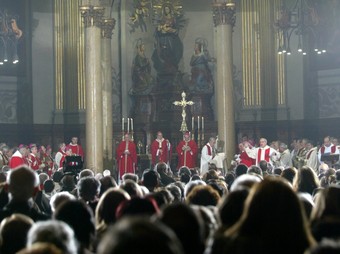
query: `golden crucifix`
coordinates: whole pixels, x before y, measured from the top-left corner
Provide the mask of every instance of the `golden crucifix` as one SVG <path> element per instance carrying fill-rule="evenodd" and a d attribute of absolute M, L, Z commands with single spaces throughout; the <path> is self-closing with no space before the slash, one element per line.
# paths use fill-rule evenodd
<path fill-rule="evenodd" d="M 180 131 L 184 132 L 188 131 L 186 121 L 186 113 L 185 109 L 188 105 L 190 106 L 194 104 L 194 102 L 192 101 L 186 101 L 186 94 L 184 91 L 181 93 L 182 99 L 181 101 L 176 101 L 172 103 L 176 106 L 181 106 L 182 108 L 182 122 L 181 126 Z"/>

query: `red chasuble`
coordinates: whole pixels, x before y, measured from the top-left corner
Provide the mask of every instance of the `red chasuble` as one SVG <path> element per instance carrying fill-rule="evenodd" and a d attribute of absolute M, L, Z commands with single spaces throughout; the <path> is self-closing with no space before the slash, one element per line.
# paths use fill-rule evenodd
<path fill-rule="evenodd" d="M 119 175 L 120 180 L 122 176 L 126 173 L 135 173 L 135 167 L 137 163 L 137 159 L 136 146 L 132 141 L 126 142 L 127 141 L 122 141 L 118 146 L 116 152 L 116 156 Z M 130 154 L 125 154 L 126 149 L 127 151 L 128 149 L 129 153 Z"/>
<path fill-rule="evenodd" d="M 179 168 L 183 166 L 185 166 L 189 168 L 193 168 L 196 167 L 197 153 L 197 146 L 194 140 L 189 140 L 191 141 L 185 142 L 183 139 L 177 146 L 176 150 L 178 155 L 178 164 L 177 168 Z M 182 150 L 184 146 L 187 146 L 191 148 L 191 150 L 189 151 Z"/>

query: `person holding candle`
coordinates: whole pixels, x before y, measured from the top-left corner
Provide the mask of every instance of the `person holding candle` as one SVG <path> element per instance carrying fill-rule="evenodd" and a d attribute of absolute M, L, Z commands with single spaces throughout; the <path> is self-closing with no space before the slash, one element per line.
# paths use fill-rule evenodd
<path fill-rule="evenodd" d="M 121 179 L 122 175 L 126 173 L 135 173 L 135 167 L 137 163 L 137 159 L 136 146 L 131 140 L 129 133 L 124 134 L 124 139 L 118 146 L 116 152 L 117 165 L 118 173 L 119 174 L 118 179 Z"/>
<path fill-rule="evenodd" d="M 169 140 L 163 138 L 163 136 L 162 132 L 158 131 L 157 134 L 157 138 L 152 142 L 151 146 L 152 164 L 153 166 L 160 162 L 164 162 L 165 163 L 168 165 L 172 155 L 171 150 L 171 145 L 169 141 Z"/>
<path fill-rule="evenodd" d="M 185 166 L 191 169 L 196 167 L 197 153 L 197 145 L 195 141 L 190 138 L 190 134 L 189 132 L 185 132 L 183 136 L 183 140 L 179 142 L 176 149 L 178 156 L 178 164 L 177 169 L 178 169 L 183 166 Z"/>

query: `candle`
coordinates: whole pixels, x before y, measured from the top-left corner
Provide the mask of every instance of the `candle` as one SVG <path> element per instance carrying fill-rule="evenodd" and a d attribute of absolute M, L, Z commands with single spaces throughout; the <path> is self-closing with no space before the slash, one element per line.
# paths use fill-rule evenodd
<path fill-rule="evenodd" d="M 130 131 L 130 118 L 127 118 L 127 133 L 131 132 Z"/>
<path fill-rule="evenodd" d="M 194 117 L 192 117 L 192 134 L 194 131 Z"/>
<path fill-rule="evenodd" d="M 122 118 L 122 132 L 124 132 L 124 118 Z"/>
<path fill-rule="evenodd" d="M 133 119 L 131 117 L 131 130 L 133 133 Z"/>
<path fill-rule="evenodd" d="M 200 117 L 198 115 L 198 132 L 200 129 Z"/>
<path fill-rule="evenodd" d="M 202 130 L 204 130 L 204 117 L 202 117 Z"/>

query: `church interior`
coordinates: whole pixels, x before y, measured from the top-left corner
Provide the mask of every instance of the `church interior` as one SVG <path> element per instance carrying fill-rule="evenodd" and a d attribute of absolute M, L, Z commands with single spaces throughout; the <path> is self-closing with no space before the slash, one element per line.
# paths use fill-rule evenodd
<path fill-rule="evenodd" d="M 159 130 L 175 146 L 182 138 L 183 131 L 189 131 L 200 148 L 212 137 L 218 137 L 228 158 L 235 153 L 236 145 L 244 134 L 256 140 L 262 137 L 272 140 L 282 140 L 288 144 L 295 137 L 306 137 L 320 143 L 325 135 L 337 135 L 340 122 L 340 31 L 339 25 L 340 1 L 318 0 L 301 1 L 301 6 L 294 6 L 295 0 L 130 0 L 0 0 L 0 141 L 14 145 L 25 143 L 51 144 L 56 151 L 58 143 L 68 141 L 76 135 L 85 148 L 89 164 L 97 166 L 114 157 L 115 148 L 126 132 L 131 133 L 141 156 L 147 155 L 150 144 Z M 175 101 L 183 103 L 176 106 Z"/>

